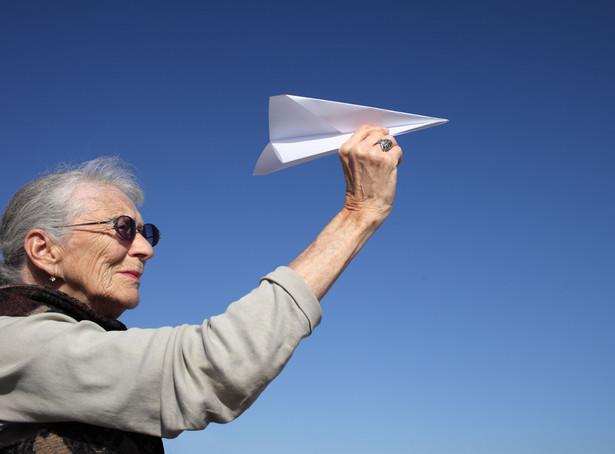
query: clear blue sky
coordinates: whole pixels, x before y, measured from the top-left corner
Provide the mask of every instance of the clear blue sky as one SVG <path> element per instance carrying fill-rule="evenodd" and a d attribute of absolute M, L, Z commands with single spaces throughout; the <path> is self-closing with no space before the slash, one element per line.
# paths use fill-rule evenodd
<path fill-rule="evenodd" d="M 141 306 L 121 319 L 130 326 L 149 327 L 202 322 L 254 287 L 262 275 L 293 260 L 343 204 L 344 182 L 335 155 L 263 177 L 252 177 L 253 166 L 268 140 L 268 96 L 291 93 L 450 119 L 448 124 L 398 137 L 405 153 L 394 212 L 323 301 L 324 320 L 312 337 L 303 342 L 283 373 L 239 420 L 165 442 L 168 453 L 413 453 L 422 454 L 615 453 L 615 308 L 615 171 L 613 109 L 615 102 L 614 6 L 609 1 L 503 2 L 321 1 L 297 2 L 5 1 L 0 6 L 0 152 L 2 156 L 1 206 L 23 184 L 62 161 L 81 161 L 103 155 L 118 155 L 135 166 L 147 192 L 143 218 L 158 225 L 164 236 L 143 278 Z"/>

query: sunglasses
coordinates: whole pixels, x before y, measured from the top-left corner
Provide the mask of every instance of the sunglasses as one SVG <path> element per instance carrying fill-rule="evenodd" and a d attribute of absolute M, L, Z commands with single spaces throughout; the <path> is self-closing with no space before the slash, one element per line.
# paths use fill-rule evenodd
<path fill-rule="evenodd" d="M 155 225 L 151 224 L 145 224 L 141 227 L 137 227 L 136 222 L 129 216 L 123 215 L 113 219 L 103 221 L 69 225 L 63 227 L 72 227 L 93 225 L 106 224 L 111 224 L 121 238 L 127 241 L 132 241 L 138 232 L 154 247 L 159 241 L 161 237 L 161 233 Z"/>

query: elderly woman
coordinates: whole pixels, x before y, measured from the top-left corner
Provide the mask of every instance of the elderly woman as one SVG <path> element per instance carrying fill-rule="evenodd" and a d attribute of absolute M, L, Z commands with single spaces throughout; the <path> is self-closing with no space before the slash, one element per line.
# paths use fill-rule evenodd
<path fill-rule="evenodd" d="M 402 153 L 386 129 L 362 126 L 339 150 L 347 185 L 345 205 L 308 248 L 287 267 L 280 267 L 263 278 L 258 288 L 229 306 L 224 314 L 204 321 L 202 325 L 128 330 L 117 318 L 126 310 L 138 306 L 140 277 L 161 236 L 157 227 L 143 221 L 137 208 L 144 197 L 132 175 L 111 159 L 94 160 L 74 169 L 47 175 L 17 191 L 3 214 L 0 237 L 4 261 L 0 268 L 0 440 L 1 453 L 100 453 L 163 452 L 161 437 L 174 437 L 185 430 L 203 429 L 211 422 L 228 422 L 242 414 L 282 369 L 301 340 L 310 334 L 321 318 L 319 302 L 356 253 L 390 213 L 396 186 L 396 172 Z"/>

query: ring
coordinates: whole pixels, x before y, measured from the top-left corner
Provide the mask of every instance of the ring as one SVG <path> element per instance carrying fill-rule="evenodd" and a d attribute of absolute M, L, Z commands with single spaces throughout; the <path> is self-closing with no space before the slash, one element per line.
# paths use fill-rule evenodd
<path fill-rule="evenodd" d="M 393 142 L 389 139 L 382 139 L 377 142 L 380 146 L 383 152 L 388 152 L 393 146 Z"/>

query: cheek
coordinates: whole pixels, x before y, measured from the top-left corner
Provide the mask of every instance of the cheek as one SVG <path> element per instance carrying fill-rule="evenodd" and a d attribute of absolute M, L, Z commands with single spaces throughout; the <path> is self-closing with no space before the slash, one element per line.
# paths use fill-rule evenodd
<path fill-rule="evenodd" d="M 114 271 L 125 255 L 125 249 L 118 244 L 110 243 L 108 238 L 97 238 L 79 252 L 74 251 L 72 256 L 79 258 L 72 261 L 71 271 L 71 275 L 80 281 L 82 285 L 92 292 L 99 293 L 111 293 L 113 286 Z"/>
<path fill-rule="evenodd" d="M 101 256 L 92 263 L 92 273 L 96 275 L 99 280 L 99 284 L 107 289 L 113 289 L 114 281 L 117 277 L 116 272 L 121 268 L 121 264 L 126 256 L 125 249 L 116 247 L 114 248 L 107 248 L 101 252 Z"/>

